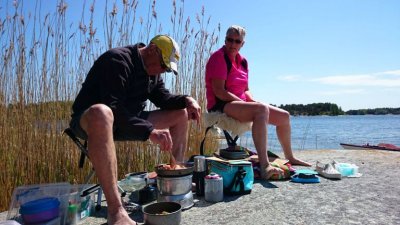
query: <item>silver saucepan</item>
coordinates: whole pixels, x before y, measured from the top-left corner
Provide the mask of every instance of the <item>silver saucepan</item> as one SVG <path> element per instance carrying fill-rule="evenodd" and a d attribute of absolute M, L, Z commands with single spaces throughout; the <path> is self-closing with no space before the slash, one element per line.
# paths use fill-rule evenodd
<path fill-rule="evenodd" d="M 158 203 L 153 203 L 148 205 L 143 208 L 144 221 L 146 225 L 179 225 L 181 221 L 181 215 L 182 207 L 179 203 L 173 202 L 156 202 Z"/>

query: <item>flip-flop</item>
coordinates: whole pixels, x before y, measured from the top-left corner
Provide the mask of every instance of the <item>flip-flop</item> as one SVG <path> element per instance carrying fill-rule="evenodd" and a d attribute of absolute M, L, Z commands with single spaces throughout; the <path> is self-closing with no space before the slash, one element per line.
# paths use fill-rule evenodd
<path fill-rule="evenodd" d="M 291 177 L 291 181 L 297 183 L 318 183 L 320 182 L 320 178 L 315 174 L 303 173 L 296 173 Z"/>

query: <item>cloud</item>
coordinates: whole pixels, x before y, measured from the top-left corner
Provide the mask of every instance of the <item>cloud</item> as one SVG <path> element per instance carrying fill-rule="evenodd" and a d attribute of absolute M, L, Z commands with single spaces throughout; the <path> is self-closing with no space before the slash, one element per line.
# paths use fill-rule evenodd
<path fill-rule="evenodd" d="M 301 80 L 301 76 L 299 75 L 286 75 L 284 76 L 279 76 L 278 79 L 284 81 L 292 82 L 296 81 Z"/>
<path fill-rule="evenodd" d="M 320 92 L 321 95 L 330 96 L 344 95 L 353 94 L 358 94 L 365 93 L 365 90 L 363 89 L 341 89 L 343 90 L 328 91 L 324 91 Z"/>
<path fill-rule="evenodd" d="M 362 87 L 360 86 L 377 87 L 400 87 L 400 70 L 394 70 L 392 71 L 386 71 L 377 73 L 365 74 L 357 74 L 329 76 L 318 78 L 313 79 L 310 81 L 317 82 L 324 84 L 343 86 L 355 86 Z"/>

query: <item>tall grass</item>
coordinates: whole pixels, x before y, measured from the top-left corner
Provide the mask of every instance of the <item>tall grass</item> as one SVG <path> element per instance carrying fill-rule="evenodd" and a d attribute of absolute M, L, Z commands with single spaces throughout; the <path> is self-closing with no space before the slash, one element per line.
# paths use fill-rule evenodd
<path fill-rule="evenodd" d="M 174 93 L 191 95 L 198 100 L 201 106 L 205 107 L 204 66 L 210 53 L 218 43 L 219 28 L 210 28 L 210 17 L 205 16 L 205 8 L 199 9 L 198 14 L 186 16 L 184 12 L 185 1 L 172 1 L 169 9 L 163 9 L 171 12 L 170 18 L 159 18 L 156 1 L 137 1 L 133 0 L 113 1 L 106 1 L 105 7 L 100 9 L 94 0 L 82 3 L 82 15 L 75 21 L 68 17 L 68 1 L 59 0 L 53 12 L 43 12 L 43 5 L 48 2 L 37 0 L 34 7 L 27 12 L 23 1 L 5 1 L 0 9 L 0 45 L 2 49 L 0 63 L 0 181 L 2 185 L 0 192 L 0 211 L 8 209 L 12 192 L 15 187 L 22 185 L 58 182 L 82 183 L 91 168 L 87 163 L 82 171 L 78 167 L 79 151 L 68 137 L 62 135 L 62 130 L 67 127 L 71 111 L 72 102 L 77 94 L 86 75 L 95 59 L 104 51 L 111 48 L 141 42 L 148 43 L 149 39 L 158 33 L 166 33 L 174 37 L 181 47 L 180 75 L 176 78 L 169 75 L 164 76 L 168 87 Z M 159 152 L 158 147 L 149 142 L 117 142 L 119 177 L 128 172 L 150 170 L 160 160 L 166 160 L 166 156 Z M 187 156 L 198 153 L 200 141 L 205 129 L 191 124 Z M 212 149 L 217 143 L 210 137 L 206 149 Z M 100 21 L 102 26 L 96 26 Z"/>

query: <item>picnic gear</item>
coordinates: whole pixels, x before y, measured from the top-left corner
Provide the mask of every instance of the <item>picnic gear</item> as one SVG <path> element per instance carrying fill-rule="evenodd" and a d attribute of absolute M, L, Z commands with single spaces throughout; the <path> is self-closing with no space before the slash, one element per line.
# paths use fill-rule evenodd
<path fill-rule="evenodd" d="M 65 182 L 60 183 L 38 184 L 19 186 L 14 189 L 6 219 L 19 221 L 26 220 L 23 224 L 27 224 L 31 221 L 42 219 L 45 221 L 46 217 L 50 220 L 59 220 L 64 225 L 67 213 L 67 209 L 71 191 L 71 184 Z M 56 213 L 58 210 L 57 216 L 53 217 Z"/>
<path fill-rule="evenodd" d="M 186 210 L 190 208 L 194 205 L 193 193 L 194 192 L 190 191 L 188 193 L 181 195 L 160 195 L 160 193 L 157 197 L 157 202 L 174 202 L 178 203 L 182 206 L 182 210 Z"/>
<path fill-rule="evenodd" d="M 341 173 L 338 171 L 332 163 L 329 163 L 325 164 L 318 161 L 316 163 L 316 169 L 315 169 L 318 173 L 320 175 L 326 178 L 331 179 L 341 179 L 342 177 Z"/>
<path fill-rule="evenodd" d="M 194 204 L 193 200 L 192 185 L 193 174 L 192 173 L 182 176 L 183 175 L 175 176 L 157 176 L 157 183 L 158 191 L 157 202 L 174 202 L 178 203 L 182 205 L 183 209 L 191 208 Z M 193 170 L 193 165 L 191 167 Z"/>
<path fill-rule="evenodd" d="M 295 173 L 300 174 L 298 173 L 311 174 L 317 175 L 319 173 L 315 171 L 310 169 L 297 169 Z"/>
<path fill-rule="evenodd" d="M 318 183 L 320 182 L 320 178 L 317 176 L 316 176 L 318 173 L 316 171 L 308 169 L 302 169 L 300 170 L 296 170 L 296 172 L 295 174 L 291 176 L 291 181 L 297 183 Z"/>
<path fill-rule="evenodd" d="M 220 149 L 219 154 L 222 157 L 226 159 L 230 159 L 234 160 L 243 159 L 247 158 L 249 155 L 246 150 L 246 148 L 239 146 L 235 145 L 237 146 L 230 146 L 224 149 Z"/>
<path fill-rule="evenodd" d="M 88 153 L 88 145 L 87 140 L 80 139 L 73 131 L 71 128 L 67 128 L 63 131 L 63 135 L 66 134 L 75 144 L 78 148 L 80 152 L 79 167 L 81 169 L 83 168 L 84 164 L 86 158 L 89 158 Z M 102 190 L 100 184 L 94 184 L 96 185 L 91 185 L 93 186 L 87 189 L 96 189 L 100 190 L 98 191 L 97 202 L 95 208 L 97 212 L 101 209 L 102 195 Z M 84 184 L 88 184 L 91 178 L 95 175 L 95 171 L 93 167 L 92 168 L 91 172 L 87 175 L 85 179 Z M 126 191 L 117 183 L 117 185 L 118 189 L 121 194 L 121 197 L 124 197 L 126 195 Z"/>
<path fill-rule="evenodd" d="M 219 174 L 213 173 L 211 173 L 205 177 L 205 200 L 208 202 L 219 202 L 223 200 L 223 179 Z"/>
<path fill-rule="evenodd" d="M 297 183 L 319 183 L 320 181 L 319 176 L 318 178 L 315 174 L 311 174 L 297 173 L 291 177 L 291 181 Z"/>
<path fill-rule="evenodd" d="M 193 165 L 189 164 L 184 164 L 185 168 L 173 169 L 164 169 L 164 165 L 167 166 L 169 166 L 169 164 L 160 164 L 155 167 L 155 173 L 156 171 L 158 178 L 159 176 L 164 177 L 173 177 L 186 176 L 193 173 Z"/>
<path fill-rule="evenodd" d="M 157 177 L 157 185 L 159 193 L 159 194 L 164 195 L 180 195 L 185 194 L 191 191 L 192 185 L 192 176 L 191 174 L 186 176 L 172 177 L 160 177 L 162 176 Z"/>
<path fill-rule="evenodd" d="M 343 177 L 361 177 L 362 175 L 362 174 L 358 172 L 358 166 L 354 165 L 356 164 L 344 163 L 340 163 L 334 162 L 334 165 L 335 167 L 340 173 Z"/>
<path fill-rule="evenodd" d="M 205 156 L 195 156 L 194 159 L 194 163 L 193 182 L 195 183 L 196 193 L 197 196 L 203 196 L 204 194 L 204 186 L 205 186 L 204 182 L 204 178 L 207 174 L 207 169 L 206 160 Z"/>
<path fill-rule="evenodd" d="M 157 189 L 155 186 L 148 184 L 145 187 L 139 190 L 139 196 L 138 200 L 139 204 L 146 204 L 153 201 L 157 199 Z"/>
<path fill-rule="evenodd" d="M 171 202 L 156 202 L 158 203 L 153 203 L 148 205 L 143 208 L 144 223 L 147 225 L 179 225 L 181 221 L 181 215 L 182 207 L 179 203 Z"/>
<path fill-rule="evenodd" d="M 60 202 L 58 198 L 52 197 L 48 197 L 46 198 L 42 198 L 27 202 L 21 205 L 20 210 L 19 210 L 23 220 L 25 224 L 32 224 L 43 223 L 54 219 L 59 217 L 60 215 Z"/>
<path fill-rule="evenodd" d="M 247 194 L 251 193 L 254 181 L 254 174 L 252 165 L 250 161 L 236 160 L 225 161 L 221 160 L 210 160 L 210 171 L 218 174 L 222 176 L 223 181 L 224 191 L 225 194 L 236 195 L 240 195 Z"/>

